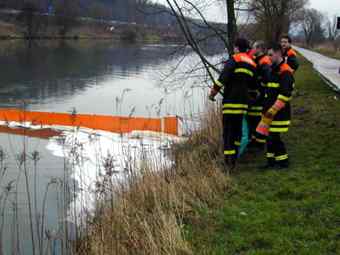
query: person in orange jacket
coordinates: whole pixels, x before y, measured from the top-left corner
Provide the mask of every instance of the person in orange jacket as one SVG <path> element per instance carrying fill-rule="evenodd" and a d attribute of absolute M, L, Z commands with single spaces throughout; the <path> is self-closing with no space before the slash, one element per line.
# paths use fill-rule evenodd
<path fill-rule="evenodd" d="M 249 56 L 250 57 L 253 59 L 255 59 L 256 49 L 254 45 L 254 48 L 250 49 L 247 53 Z M 255 44 L 256 46 L 256 43 Z"/>
<path fill-rule="evenodd" d="M 262 119 L 256 130 L 259 137 L 267 140 L 267 165 L 263 168 L 271 168 L 275 167 L 284 168 L 288 168 L 289 164 L 289 157 L 284 143 L 281 139 L 281 134 L 288 132 L 291 121 L 291 107 L 290 102 L 292 98 L 292 93 L 294 89 L 294 78 L 293 76 L 294 70 L 285 62 L 281 44 L 275 44 L 269 49 L 268 53 L 273 64 L 271 75 L 271 80 L 266 85 L 265 91 L 264 108 Z"/>
<path fill-rule="evenodd" d="M 272 63 L 270 57 L 266 54 L 267 48 L 263 41 L 259 41 L 254 44 L 254 52 L 253 57 L 257 66 L 257 79 L 258 85 L 256 89 L 250 91 L 250 99 L 251 99 L 248 112 L 247 121 L 248 119 L 250 144 L 248 145 L 248 149 L 263 149 L 266 142 L 266 139 L 259 139 L 256 135 L 256 129 L 261 120 L 263 109 L 265 85 L 269 82 L 271 74 L 271 67 Z"/>
<path fill-rule="evenodd" d="M 225 63 L 224 68 L 219 78 L 215 82 L 213 87 L 210 92 L 209 99 L 213 100 L 219 91 L 224 87 L 223 110 L 224 144 L 224 152 L 225 162 L 230 171 L 235 167 L 240 145 L 241 145 L 243 117 L 247 114 L 249 103 L 249 90 L 256 86 L 256 64 L 250 56 L 247 53 L 250 47 L 247 39 L 240 38 L 235 41 L 234 48 L 235 54 Z"/>
<path fill-rule="evenodd" d="M 283 35 L 281 38 L 281 45 L 283 52 L 283 56 L 285 59 L 287 64 L 295 71 L 297 71 L 299 67 L 299 62 L 297 58 L 297 54 L 291 46 L 292 42 L 292 41 L 291 37 L 287 35 Z"/>

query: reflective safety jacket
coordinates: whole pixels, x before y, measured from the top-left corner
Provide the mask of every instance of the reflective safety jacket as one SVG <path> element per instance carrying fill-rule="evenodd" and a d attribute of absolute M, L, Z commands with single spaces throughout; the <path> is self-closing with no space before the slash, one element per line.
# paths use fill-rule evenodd
<path fill-rule="evenodd" d="M 271 75 L 271 67 L 272 63 L 270 58 L 266 55 L 260 55 L 262 56 L 258 56 L 255 61 L 257 63 L 258 81 L 262 83 L 260 84 L 265 84 L 269 82 Z"/>
<path fill-rule="evenodd" d="M 247 52 L 248 56 L 252 58 L 253 59 L 255 59 L 256 50 L 254 49 L 252 49 Z"/>
<path fill-rule="evenodd" d="M 249 90 L 257 88 L 257 83 L 256 64 L 252 58 L 246 53 L 237 53 L 226 62 L 223 70 L 219 78 L 215 83 L 214 89 L 218 91 L 224 86 L 223 113 L 226 114 L 246 114 L 248 109 L 249 101 Z"/>
<path fill-rule="evenodd" d="M 291 123 L 291 109 L 290 102 L 292 98 L 292 94 L 294 87 L 294 79 L 293 75 L 294 71 L 287 63 L 283 62 L 280 65 L 272 67 L 271 78 L 269 82 L 265 86 L 264 112 L 265 113 L 275 104 L 276 100 L 280 100 L 286 103 L 285 107 L 278 112 L 273 121 L 270 127 L 270 132 L 276 132 L 281 133 L 288 132 L 289 127 Z"/>
<path fill-rule="evenodd" d="M 295 71 L 297 71 L 299 67 L 299 63 L 297 57 L 297 53 L 291 48 L 288 49 L 288 50 L 284 52 L 284 56 L 287 60 L 287 64 Z"/>
<path fill-rule="evenodd" d="M 250 97 L 250 103 L 248 111 L 248 116 L 261 117 L 262 115 L 263 110 L 264 94 L 265 96 L 264 84 L 267 84 L 270 79 L 271 75 L 271 67 L 272 63 L 270 58 L 266 55 L 265 54 L 258 56 L 254 59 L 257 65 L 257 87 L 255 90 L 251 90 L 249 91 Z"/>

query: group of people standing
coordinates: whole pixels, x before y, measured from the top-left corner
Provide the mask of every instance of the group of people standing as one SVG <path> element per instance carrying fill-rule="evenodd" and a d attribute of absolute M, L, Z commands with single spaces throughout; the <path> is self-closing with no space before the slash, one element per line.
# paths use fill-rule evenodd
<path fill-rule="evenodd" d="M 250 132 L 249 137 L 251 142 L 247 147 L 259 149 L 266 149 L 267 164 L 262 168 L 267 169 L 275 168 L 284 169 L 289 168 L 289 156 L 284 143 L 281 138 L 281 134 L 288 132 L 291 121 L 291 109 L 290 102 L 292 98 L 292 93 L 294 89 L 294 74 L 297 70 L 299 66 L 296 53 L 291 46 L 292 41 L 290 37 L 286 35 L 281 37 L 281 42 L 273 44 L 267 47 L 264 42 L 256 42 L 252 49 L 248 40 L 240 38 L 235 41 L 234 48 L 235 54 L 224 64 L 224 68 L 219 78 L 215 81 L 210 93 L 209 97 L 212 101 L 219 92 L 223 92 L 223 115 L 224 137 L 224 153 L 226 166 L 231 170 L 235 167 L 237 160 L 242 137 L 242 126 L 245 115 L 246 117 Z"/>

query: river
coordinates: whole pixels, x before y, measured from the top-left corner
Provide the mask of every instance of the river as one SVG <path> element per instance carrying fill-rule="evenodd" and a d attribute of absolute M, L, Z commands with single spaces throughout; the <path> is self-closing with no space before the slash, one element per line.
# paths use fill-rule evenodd
<path fill-rule="evenodd" d="M 91 42 L 42 44 L 34 45 L 29 48 L 23 43 L 14 43 L 1 45 L 0 60 L 1 71 L 0 78 L 0 107 L 5 108 L 11 107 L 42 111 L 88 113 L 109 115 L 154 116 L 178 115 L 186 119 L 192 119 L 203 111 L 207 90 L 206 85 L 202 83 L 203 75 L 199 69 L 187 78 L 186 71 L 196 67 L 199 60 L 187 49 L 183 50 L 175 45 L 118 45 L 110 42 L 96 43 Z M 0 172 L 0 254 L 32 254 L 29 208 L 30 203 L 32 215 L 44 213 L 46 225 L 39 233 L 34 226 L 33 230 L 44 237 L 55 234 L 60 230 L 60 223 L 66 220 L 62 216 L 65 201 L 63 195 L 64 187 L 56 180 L 65 180 L 64 162 L 63 158 L 54 156 L 48 148 L 49 139 L 34 138 L 1 132 L 0 137 L 0 161 L 3 165 Z M 48 250 L 52 253 L 58 254 L 58 246 L 52 243 Z M 181 66 L 177 70 L 172 70 L 180 62 Z M 37 225 L 34 216 L 32 225 Z M 171 78 L 164 80 L 171 73 Z M 25 184 L 28 179 L 28 190 Z M 44 208 L 44 197 L 47 203 Z M 21 159 L 26 154 L 26 160 Z"/>

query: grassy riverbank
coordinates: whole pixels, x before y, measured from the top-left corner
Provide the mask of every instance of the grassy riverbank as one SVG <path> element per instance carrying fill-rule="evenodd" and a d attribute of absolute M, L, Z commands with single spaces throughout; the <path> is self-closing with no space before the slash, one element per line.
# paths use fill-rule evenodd
<path fill-rule="evenodd" d="M 262 160 L 248 156 L 241 164 L 237 174 L 232 177 L 232 191 L 224 194 L 224 201 L 216 207 L 207 207 L 200 210 L 199 223 L 186 225 L 188 232 L 187 237 L 192 245 L 195 254 L 338 254 L 340 247 L 340 209 L 339 204 L 340 192 L 339 188 L 340 176 L 340 101 L 336 100 L 335 94 L 330 90 L 312 70 L 311 64 L 304 61 L 296 76 L 296 84 L 297 92 L 293 101 L 294 113 L 294 124 L 286 138 L 291 156 L 292 165 L 290 170 L 281 172 L 275 171 L 262 172 L 255 169 Z"/>
<path fill-rule="evenodd" d="M 115 198 L 115 203 L 104 203 L 90 227 L 89 236 L 79 248 L 79 254 L 216 254 L 337 254 L 340 248 L 340 208 L 339 204 L 340 160 L 339 156 L 340 136 L 340 103 L 333 92 L 322 81 L 313 70 L 310 63 L 303 61 L 301 68 L 296 75 L 296 93 L 293 104 L 294 110 L 294 124 L 286 138 L 291 157 L 292 165 L 289 171 L 270 171 L 262 172 L 256 169 L 263 161 L 263 155 L 247 155 L 243 157 L 236 173 L 229 178 L 220 171 L 221 152 L 221 125 L 218 111 L 209 111 L 202 121 L 203 130 L 192 135 L 186 143 L 175 147 L 173 154 L 177 164 L 174 168 L 161 173 L 145 171 L 141 180 L 132 182 L 132 189 L 120 191 Z"/>

